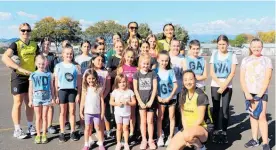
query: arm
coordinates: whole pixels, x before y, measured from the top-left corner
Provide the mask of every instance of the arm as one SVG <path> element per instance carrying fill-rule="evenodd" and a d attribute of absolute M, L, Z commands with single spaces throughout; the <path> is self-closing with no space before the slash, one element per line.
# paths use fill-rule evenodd
<path fill-rule="evenodd" d="M 185 120 L 184 113 L 181 113 L 181 118 L 183 129 L 186 125 Z M 184 108 L 182 106 L 181 108 L 181 112 L 183 112 Z"/>
<path fill-rule="evenodd" d="M 136 79 L 133 79 L 133 84 L 134 92 L 136 96 L 138 103 L 141 107 L 145 107 L 143 106 L 145 105 L 141 99 L 140 95 L 139 94 L 138 88 L 138 84 Z"/>
<path fill-rule="evenodd" d="M 80 109 L 80 115 L 83 120 L 84 118 L 84 109 L 85 101 L 86 93 L 83 89 L 81 95 Z"/>
<path fill-rule="evenodd" d="M 106 78 L 105 82 L 105 86 L 103 87 L 104 89 L 104 94 L 103 95 L 105 99 L 106 97 L 109 93 L 111 89 L 111 80 L 109 76 L 108 78 Z"/>
<path fill-rule="evenodd" d="M 117 72 L 115 73 L 119 74 L 123 73 L 123 71 L 122 67 L 120 67 L 116 70 Z"/>
<path fill-rule="evenodd" d="M 153 105 L 153 101 L 154 101 L 157 94 L 157 79 L 155 79 L 157 78 L 153 79 L 153 88 L 152 93 L 150 99 L 147 103 L 148 104 L 150 105 L 147 107 L 151 107 L 152 103 Z"/>
<path fill-rule="evenodd" d="M 196 75 L 196 79 L 199 81 L 206 80 L 208 76 L 206 75 L 208 75 L 207 70 L 207 63 L 205 59 L 204 67 L 204 71 L 202 75 Z"/>
<path fill-rule="evenodd" d="M 260 97 L 262 97 L 265 92 L 267 89 L 269 85 L 272 75 L 272 68 L 267 68 L 265 72 L 265 78 L 263 82 L 262 87 L 260 91 L 257 96 Z"/>
<path fill-rule="evenodd" d="M 186 58 L 184 58 L 183 62 L 182 60 L 182 65 L 183 71 L 187 70 L 186 62 Z"/>
<path fill-rule="evenodd" d="M 223 83 L 223 86 L 225 89 L 232 80 L 235 74 L 236 66 L 236 64 L 232 64 L 231 68 L 231 72 L 227 78 Z"/>
<path fill-rule="evenodd" d="M 241 87 L 243 91 L 245 94 L 246 99 L 248 100 L 252 100 L 253 98 L 249 92 L 246 86 L 245 77 L 245 69 L 241 68 L 243 67 L 241 65 L 240 74 L 240 79 Z"/>
<path fill-rule="evenodd" d="M 56 103 L 58 104 L 59 103 L 58 92 L 58 77 L 55 73 L 54 79 L 55 77 L 54 82 L 55 80 L 55 91 L 57 96 L 56 99 Z"/>
<path fill-rule="evenodd" d="M 200 126 L 204 120 L 205 113 L 206 107 L 206 105 L 200 105 L 202 106 L 198 106 L 198 110 L 199 114 L 198 112 L 199 116 L 198 114 L 198 119 L 195 123 L 195 126 Z"/>
<path fill-rule="evenodd" d="M 135 106 L 136 105 L 136 101 L 135 96 L 132 96 L 129 102 L 126 103 L 130 106 Z"/>
<path fill-rule="evenodd" d="M 56 102 L 54 101 L 56 98 L 54 84 L 54 77 L 55 76 L 51 75 L 51 91 L 52 99 L 52 103 Z"/>
<path fill-rule="evenodd" d="M 80 69 L 79 65 L 78 67 L 77 65 L 77 91 L 76 102 L 79 103 L 80 103 L 80 99 L 82 88 L 82 75 Z"/>
<path fill-rule="evenodd" d="M 33 81 L 29 80 L 29 90 L 28 88 L 29 92 L 28 90 L 29 98 L 29 105 L 28 103 L 29 107 L 32 107 L 33 97 L 33 89 L 32 85 L 33 87 L 32 82 Z"/>
<path fill-rule="evenodd" d="M 175 96 L 175 93 L 178 87 L 177 82 L 174 82 L 173 85 L 173 89 L 169 97 L 167 98 L 166 99 L 167 103 L 168 102 Z"/>
<path fill-rule="evenodd" d="M 105 105 L 103 96 L 103 92 L 101 92 L 101 120 L 103 120 L 105 115 Z"/>
<path fill-rule="evenodd" d="M 111 96 L 110 97 L 110 103 L 109 101 L 110 105 L 115 106 L 117 106 L 117 103 L 115 101 L 115 97 Z"/>

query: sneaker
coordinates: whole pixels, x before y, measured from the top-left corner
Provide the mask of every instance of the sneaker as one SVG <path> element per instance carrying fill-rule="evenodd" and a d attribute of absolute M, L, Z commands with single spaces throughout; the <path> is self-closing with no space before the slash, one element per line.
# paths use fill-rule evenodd
<path fill-rule="evenodd" d="M 46 135 L 42 135 L 41 138 L 41 143 L 44 144 L 48 142 L 48 139 Z"/>
<path fill-rule="evenodd" d="M 163 136 L 160 136 L 158 139 L 157 146 L 160 147 L 164 146 L 164 141 Z"/>
<path fill-rule="evenodd" d="M 124 150 L 130 150 L 130 148 L 128 144 L 124 144 Z"/>
<path fill-rule="evenodd" d="M 87 146 L 85 146 L 81 149 L 84 150 L 89 150 L 89 147 Z"/>
<path fill-rule="evenodd" d="M 140 149 L 143 150 L 145 150 L 147 147 L 147 141 L 142 141 L 140 145 Z"/>
<path fill-rule="evenodd" d="M 74 141 L 77 141 L 78 139 L 78 135 L 76 131 L 72 132 L 70 135 L 70 139 Z"/>
<path fill-rule="evenodd" d="M 59 142 L 66 142 L 65 138 L 65 134 L 64 133 L 60 133 L 59 136 Z"/>
<path fill-rule="evenodd" d="M 169 136 L 166 142 L 165 141 L 165 146 L 168 146 L 170 142 L 171 138 Z"/>
<path fill-rule="evenodd" d="M 70 130 L 71 129 L 70 124 L 71 123 L 67 122 L 65 124 L 65 128 L 66 130 Z"/>
<path fill-rule="evenodd" d="M 219 130 L 215 130 L 212 135 L 212 142 L 214 143 L 218 143 L 219 141 L 219 137 L 220 131 Z"/>
<path fill-rule="evenodd" d="M 150 140 L 148 141 L 149 149 L 154 150 L 157 148 L 155 144 L 154 140 Z"/>
<path fill-rule="evenodd" d="M 48 127 L 48 133 L 53 134 L 57 133 L 57 131 L 55 127 L 51 125 L 51 126 Z"/>
<path fill-rule="evenodd" d="M 32 136 L 36 134 L 36 130 L 34 126 L 32 125 L 30 126 L 29 126 L 26 133 Z"/>
<path fill-rule="evenodd" d="M 251 139 L 251 140 L 247 142 L 244 146 L 247 148 L 251 148 L 254 147 L 259 146 L 259 142 L 253 139 Z"/>
<path fill-rule="evenodd" d="M 100 145 L 98 149 L 99 150 L 105 150 L 105 147 L 102 145 Z"/>
<path fill-rule="evenodd" d="M 35 140 L 34 143 L 36 144 L 40 144 L 41 142 L 41 136 L 35 136 Z"/>
<path fill-rule="evenodd" d="M 13 136 L 19 139 L 23 139 L 27 137 L 28 136 L 25 132 L 24 134 L 24 131 L 21 129 L 17 130 L 14 130 L 14 132 Z"/>
<path fill-rule="evenodd" d="M 268 144 L 265 144 L 261 147 L 263 147 L 263 150 L 271 150 Z"/>
<path fill-rule="evenodd" d="M 222 144 L 228 144 L 228 139 L 226 131 L 222 131 L 221 133 L 222 137 Z"/>
<path fill-rule="evenodd" d="M 116 150 L 121 150 L 121 143 L 117 143 L 115 149 Z"/>

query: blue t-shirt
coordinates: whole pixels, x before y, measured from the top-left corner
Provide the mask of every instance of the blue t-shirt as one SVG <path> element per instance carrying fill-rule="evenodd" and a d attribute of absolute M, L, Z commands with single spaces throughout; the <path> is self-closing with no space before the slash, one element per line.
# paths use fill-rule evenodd
<path fill-rule="evenodd" d="M 204 71 L 204 64 L 205 66 L 204 58 L 199 56 L 200 57 L 194 58 L 192 58 L 188 56 L 186 58 L 187 69 L 191 69 L 196 75 L 202 75 Z"/>
<path fill-rule="evenodd" d="M 42 72 L 36 71 L 32 73 L 31 74 L 29 78 L 32 82 L 33 91 L 33 99 L 36 100 L 50 100 L 52 98 L 51 95 L 51 82 L 52 78 L 51 76 L 51 72 Z"/>
<path fill-rule="evenodd" d="M 58 85 L 59 89 L 76 89 L 77 87 L 77 78 L 78 72 L 77 68 L 74 64 L 70 63 L 71 64 L 65 64 L 64 62 L 60 62 L 62 63 L 57 64 L 55 68 L 55 74 L 58 78 Z"/>
<path fill-rule="evenodd" d="M 155 71 L 157 73 L 158 89 L 158 96 L 160 96 L 162 98 L 166 98 L 170 96 L 172 92 L 173 88 L 173 83 L 176 82 L 177 82 L 175 74 L 173 69 L 167 70 L 161 70 L 158 68 L 156 68 Z M 176 96 L 174 96 L 173 99 L 176 99 Z"/>

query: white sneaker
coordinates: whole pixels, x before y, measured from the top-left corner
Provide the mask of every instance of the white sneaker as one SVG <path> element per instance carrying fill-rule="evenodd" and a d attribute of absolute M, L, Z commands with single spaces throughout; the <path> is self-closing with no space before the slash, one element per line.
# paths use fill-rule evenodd
<path fill-rule="evenodd" d="M 14 130 L 14 132 L 13 136 L 19 139 L 23 139 L 27 137 L 27 135 L 28 134 L 24 133 L 25 132 L 21 129 L 17 130 Z"/>
<path fill-rule="evenodd" d="M 34 126 L 32 124 L 30 127 L 29 126 L 26 132 L 26 133 L 31 135 L 32 136 L 36 134 L 36 130 Z"/>
<path fill-rule="evenodd" d="M 164 141 L 163 136 L 160 136 L 158 139 L 157 146 L 160 147 L 164 146 Z"/>
<path fill-rule="evenodd" d="M 165 146 L 168 146 L 170 142 L 171 138 L 168 138 L 166 142 L 165 141 Z"/>

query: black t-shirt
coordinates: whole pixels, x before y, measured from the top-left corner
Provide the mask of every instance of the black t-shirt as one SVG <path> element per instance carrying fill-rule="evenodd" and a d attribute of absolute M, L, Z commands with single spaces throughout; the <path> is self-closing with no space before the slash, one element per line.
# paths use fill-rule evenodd
<path fill-rule="evenodd" d="M 115 57 L 117 56 L 112 56 L 108 61 L 107 66 L 108 70 L 112 71 L 110 73 L 111 78 L 115 78 L 116 76 L 116 74 L 114 70 L 116 70 L 119 65 L 121 58 Z"/>
<path fill-rule="evenodd" d="M 56 58 L 54 54 L 50 52 L 49 52 L 47 56 L 46 55 L 47 60 L 47 64 L 46 67 L 47 72 L 52 72 L 53 74 L 56 61 Z"/>

